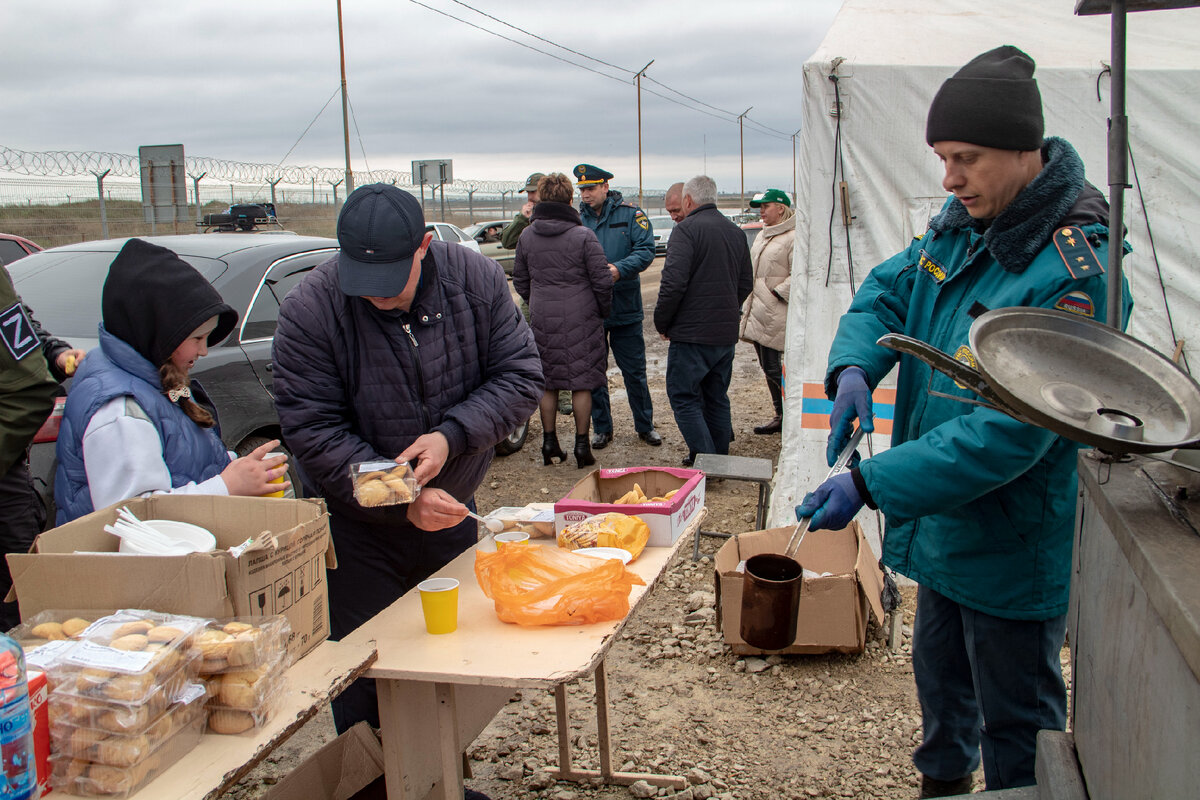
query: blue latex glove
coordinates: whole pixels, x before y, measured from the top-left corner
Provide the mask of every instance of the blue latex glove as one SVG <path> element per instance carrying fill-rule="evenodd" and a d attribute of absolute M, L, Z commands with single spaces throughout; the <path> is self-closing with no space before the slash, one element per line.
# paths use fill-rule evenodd
<path fill-rule="evenodd" d="M 854 430 L 854 422 L 857 418 L 862 429 L 869 433 L 873 431 L 873 418 L 871 392 L 867 384 L 865 371 L 859 367 L 852 366 L 844 369 L 839 374 L 837 380 L 837 390 L 830 418 L 831 432 L 827 441 L 827 465 L 833 466 L 841 452 L 847 445 Z M 849 466 L 855 466 L 859 459 L 856 453 Z"/>
<path fill-rule="evenodd" d="M 797 521 L 810 515 L 813 517 L 809 530 L 825 529 L 834 530 L 846 527 L 863 506 L 864 502 L 849 472 L 841 472 L 822 483 L 815 492 L 808 493 L 804 498 L 801 505 L 795 507 Z"/>

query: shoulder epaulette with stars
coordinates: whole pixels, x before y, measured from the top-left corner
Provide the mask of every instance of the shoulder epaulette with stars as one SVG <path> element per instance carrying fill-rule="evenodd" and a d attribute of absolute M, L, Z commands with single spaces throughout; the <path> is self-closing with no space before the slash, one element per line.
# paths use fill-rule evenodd
<path fill-rule="evenodd" d="M 1076 279 L 1104 273 L 1104 269 L 1082 230 L 1074 225 L 1055 230 L 1054 243 L 1071 277 Z"/>

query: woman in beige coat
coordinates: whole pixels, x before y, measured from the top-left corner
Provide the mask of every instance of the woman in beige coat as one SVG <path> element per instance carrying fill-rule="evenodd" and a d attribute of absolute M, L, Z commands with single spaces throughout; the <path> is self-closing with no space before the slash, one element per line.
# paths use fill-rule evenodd
<path fill-rule="evenodd" d="M 784 346 L 795 232 L 795 218 L 789 197 L 782 190 L 770 189 L 751 200 L 750 207 L 758 208 L 764 226 L 751 247 L 754 282 L 752 292 L 744 306 L 739 338 L 753 344 L 766 378 L 775 413 L 774 418 L 765 424 L 754 428 L 754 434 L 773 434 L 781 431 L 783 408 L 782 385 L 782 353 Z"/>

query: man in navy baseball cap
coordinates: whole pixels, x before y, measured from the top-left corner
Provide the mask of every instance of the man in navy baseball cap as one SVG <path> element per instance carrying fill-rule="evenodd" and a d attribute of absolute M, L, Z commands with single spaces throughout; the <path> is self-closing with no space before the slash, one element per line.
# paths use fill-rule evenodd
<path fill-rule="evenodd" d="M 341 249 L 338 258 L 338 274 L 340 287 L 346 295 L 381 298 L 392 298 L 404 294 L 411 278 L 419 276 L 421 262 L 433 236 L 425 232 L 425 221 L 418 199 L 391 184 L 376 183 L 359 187 L 347 199 L 338 217 L 337 236 Z"/>

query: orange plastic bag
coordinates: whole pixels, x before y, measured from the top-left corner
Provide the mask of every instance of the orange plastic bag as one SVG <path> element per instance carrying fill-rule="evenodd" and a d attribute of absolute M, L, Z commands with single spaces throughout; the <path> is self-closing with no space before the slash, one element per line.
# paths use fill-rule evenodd
<path fill-rule="evenodd" d="M 646 585 L 641 578 L 626 569 L 620 560 L 578 555 L 553 547 L 527 545 L 516 547 L 506 547 L 496 552 L 477 551 L 475 569 L 477 580 L 485 595 L 494 601 L 497 616 L 501 621 L 526 626 L 549 625 L 580 625 L 623 618 L 629 611 L 629 594 L 633 585 Z"/>

